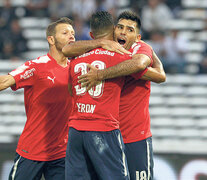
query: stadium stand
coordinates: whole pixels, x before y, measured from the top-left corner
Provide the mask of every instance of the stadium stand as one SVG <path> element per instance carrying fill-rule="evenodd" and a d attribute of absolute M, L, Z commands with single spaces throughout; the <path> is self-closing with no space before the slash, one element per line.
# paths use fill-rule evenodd
<path fill-rule="evenodd" d="M 207 113 L 206 109 L 207 103 L 206 81 L 207 75 L 181 75 L 167 75 L 167 82 L 161 85 L 152 84 L 152 89 L 150 102 L 151 124 L 154 143 L 154 148 L 155 152 L 159 152 L 186 153 L 206 153 L 206 139 Z"/>

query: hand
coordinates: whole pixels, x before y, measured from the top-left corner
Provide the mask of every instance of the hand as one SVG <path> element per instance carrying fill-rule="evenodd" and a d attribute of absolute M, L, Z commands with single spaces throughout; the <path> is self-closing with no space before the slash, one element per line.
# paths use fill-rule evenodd
<path fill-rule="evenodd" d="M 123 55 L 124 53 L 126 54 L 130 54 L 132 53 L 128 51 L 124 48 L 118 43 L 114 41 L 102 39 L 102 46 L 100 46 L 104 49 L 109 50 L 107 51 L 112 51 Z"/>
<path fill-rule="evenodd" d="M 91 89 L 94 85 L 95 86 L 101 82 L 101 81 L 98 76 L 98 72 L 99 70 L 95 67 L 89 64 L 87 64 L 87 67 L 91 70 L 86 74 L 82 75 L 78 77 L 79 81 L 77 82 L 82 84 L 81 85 L 82 87 L 86 87 L 86 89 L 87 91 Z"/>

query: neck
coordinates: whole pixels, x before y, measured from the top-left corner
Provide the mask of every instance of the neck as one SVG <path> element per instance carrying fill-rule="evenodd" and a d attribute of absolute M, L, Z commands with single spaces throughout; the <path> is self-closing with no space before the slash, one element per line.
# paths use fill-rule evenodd
<path fill-rule="evenodd" d="M 68 58 L 63 55 L 63 53 L 55 49 L 55 50 L 51 48 L 50 47 L 49 53 L 57 62 L 58 64 L 64 67 L 68 66 L 67 65 L 67 62 Z"/>
<path fill-rule="evenodd" d="M 111 34 L 105 33 L 107 34 L 103 34 L 95 37 L 95 39 L 100 39 L 113 40 L 113 34 Z"/>

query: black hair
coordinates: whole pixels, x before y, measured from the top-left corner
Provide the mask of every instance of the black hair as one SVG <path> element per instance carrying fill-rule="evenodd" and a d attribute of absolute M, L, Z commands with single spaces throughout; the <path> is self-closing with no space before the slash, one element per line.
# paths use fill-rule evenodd
<path fill-rule="evenodd" d="M 106 31 L 112 30 L 114 27 L 114 22 L 112 16 L 109 12 L 105 11 L 99 11 L 93 14 L 92 15 L 91 19 L 90 20 L 90 27 L 92 32 L 94 36 L 101 35 L 105 33 L 106 33 Z"/>
<path fill-rule="evenodd" d="M 137 28 L 140 29 L 141 27 L 141 22 L 140 18 L 137 14 L 132 11 L 125 11 L 121 13 L 118 17 L 117 22 L 122 19 L 131 20 L 137 23 Z"/>

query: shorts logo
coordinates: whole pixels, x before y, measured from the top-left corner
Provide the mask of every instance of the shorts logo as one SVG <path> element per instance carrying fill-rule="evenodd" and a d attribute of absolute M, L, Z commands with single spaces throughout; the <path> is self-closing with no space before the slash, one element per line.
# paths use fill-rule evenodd
<path fill-rule="evenodd" d="M 27 151 L 22 149 L 23 152 L 28 153 L 30 152 Z"/>
<path fill-rule="evenodd" d="M 142 136 L 145 132 L 143 131 L 141 131 Z"/>
<path fill-rule="evenodd" d="M 52 78 L 49 76 L 47 76 L 47 79 L 51 80 L 53 83 L 54 85 L 54 81 L 56 77 Z"/>

